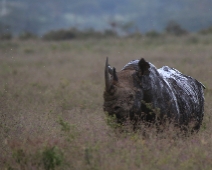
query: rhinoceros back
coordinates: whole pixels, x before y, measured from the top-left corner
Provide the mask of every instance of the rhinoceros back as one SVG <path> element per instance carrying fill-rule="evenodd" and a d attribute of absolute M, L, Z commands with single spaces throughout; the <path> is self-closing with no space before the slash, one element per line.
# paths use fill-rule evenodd
<path fill-rule="evenodd" d="M 204 111 L 204 96 L 203 92 L 204 86 L 199 82 L 195 79 L 189 76 L 187 76 L 183 74 L 177 70 L 173 68 L 171 68 L 167 66 L 163 66 L 162 68 L 158 69 L 158 71 L 161 76 L 174 93 L 176 97 L 179 110 L 180 114 L 180 124 L 186 124 L 192 119 L 200 123 L 202 122 Z"/>

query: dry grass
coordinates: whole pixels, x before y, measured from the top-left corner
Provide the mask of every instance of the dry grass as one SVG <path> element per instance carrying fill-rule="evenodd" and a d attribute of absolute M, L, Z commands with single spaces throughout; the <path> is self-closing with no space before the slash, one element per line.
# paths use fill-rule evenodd
<path fill-rule="evenodd" d="M 0 42 L 0 141 L 0 168 L 9 170 L 38 169 L 94 169 L 109 170 L 119 169 L 123 170 L 134 169 L 211 169 L 212 163 L 212 128 L 211 119 L 212 89 L 211 68 L 212 58 L 211 37 L 206 37 L 193 35 L 181 38 L 165 37 L 154 39 L 147 38 L 139 39 L 113 39 L 59 42 L 25 41 Z M 145 129 L 147 136 L 143 137 L 142 132 L 134 132 L 127 130 L 122 134 L 107 124 L 107 118 L 102 110 L 104 83 L 103 71 L 106 56 L 110 57 L 110 63 L 119 70 L 128 62 L 133 59 L 138 59 L 142 57 L 159 67 L 166 65 L 176 68 L 185 74 L 193 76 L 207 86 L 205 93 L 205 113 L 203 125 L 198 134 L 194 134 L 188 137 L 177 136 L 172 127 L 164 133 L 157 134 L 154 128 Z"/>

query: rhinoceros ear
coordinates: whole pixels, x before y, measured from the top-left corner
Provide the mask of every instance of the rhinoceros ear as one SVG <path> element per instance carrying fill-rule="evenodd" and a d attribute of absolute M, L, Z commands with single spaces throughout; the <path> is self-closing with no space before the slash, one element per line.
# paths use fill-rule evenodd
<path fill-rule="evenodd" d="M 141 75 L 148 74 L 149 72 L 150 64 L 147 62 L 142 58 L 141 58 L 138 64 L 139 66 L 139 70 L 140 68 Z"/>
<path fill-rule="evenodd" d="M 107 92 L 111 92 L 110 91 L 114 85 L 115 84 L 118 82 L 118 78 L 117 75 L 116 70 L 113 66 L 113 69 L 108 63 L 108 57 L 106 58 L 105 69 L 105 89 Z M 109 73 L 112 77 L 113 82 L 112 80 L 111 82 L 111 79 L 109 75 Z"/>
<path fill-rule="evenodd" d="M 113 67 L 113 71 L 112 75 L 113 79 L 113 83 L 117 83 L 118 81 L 117 73 L 116 72 L 116 68 Z"/>

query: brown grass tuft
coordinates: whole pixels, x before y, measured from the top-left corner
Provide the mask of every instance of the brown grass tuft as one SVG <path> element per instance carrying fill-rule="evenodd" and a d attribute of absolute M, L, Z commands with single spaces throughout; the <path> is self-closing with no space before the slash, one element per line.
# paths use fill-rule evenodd
<path fill-rule="evenodd" d="M 212 163 L 212 134 L 211 113 L 212 93 L 211 64 L 212 60 L 211 37 L 191 35 L 182 38 L 167 37 L 132 39 L 83 40 L 55 42 L 44 42 L 37 40 L 20 42 L 15 40 L 11 42 L 0 42 L 0 116 L 0 168 L 5 169 L 96 169 L 109 170 L 119 169 L 123 170 L 134 169 L 211 169 Z M 111 62 L 120 70 L 129 60 L 144 58 L 159 67 L 166 65 L 173 67 L 188 75 L 192 76 L 203 83 L 206 87 L 205 94 L 206 103 L 203 125 L 198 133 L 187 136 L 176 135 L 175 129 L 171 126 L 161 133 L 157 133 L 154 127 L 143 129 L 133 132 L 126 128 L 121 132 L 107 122 L 107 117 L 102 110 L 104 83 L 104 62 L 107 55 Z"/>

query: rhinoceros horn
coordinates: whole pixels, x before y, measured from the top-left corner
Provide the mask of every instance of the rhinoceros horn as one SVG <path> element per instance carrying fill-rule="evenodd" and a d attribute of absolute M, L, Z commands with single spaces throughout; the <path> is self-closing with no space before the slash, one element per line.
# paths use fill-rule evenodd
<path fill-rule="evenodd" d="M 118 78 L 116 73 L 116 69 L 111 67 L 108 63 L 108 57 L 106 58 L 105 67 L 105 88 L 106 88 L 105 90 L 109 92 L 111 88 L 114 84 L 114 83 L 118 82 Z M 109 77 L 109 73 L 112 77 L 113 81 L 111 82 Z"/>

